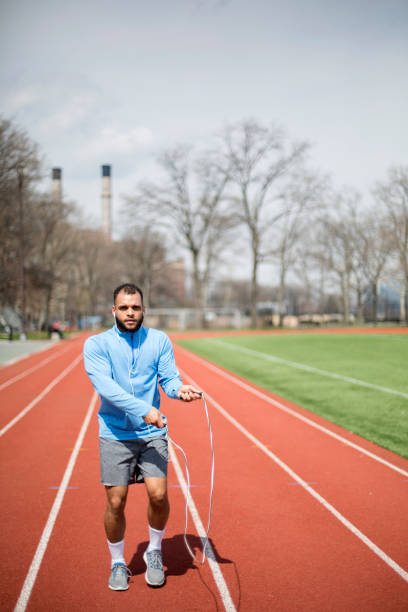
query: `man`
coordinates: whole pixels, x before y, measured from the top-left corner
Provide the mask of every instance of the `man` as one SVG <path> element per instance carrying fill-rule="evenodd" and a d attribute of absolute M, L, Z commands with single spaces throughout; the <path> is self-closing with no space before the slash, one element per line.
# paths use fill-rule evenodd
<path fill-rule="evenodd" d="M 201 397 L 201 391 L 190 385 L 183 385 L 176 367 L 172 346 L 167 335 L 160 331 L 142 326 L 145 311 L 142 290 L 134 284 L 126 283 L 114 290 L 112 313 L 116 322 L 111 329 L 87 339 L 84 346 L 85 369 L 102 401 L 98 415 L 99 427 L 101 482 L 105 485 L 107 504 L 104 519 L 104 525 L 111 557 L 111 572 L 108 585 L 112 590 L 127 590 L 129 573 L 124 559 L 125 507 L 129 485 L 135 482 L 144 482 L 148 496 L 148 514 L 149 544 L 143 558 L 146 564 L 145 580 L 151 586 L 162 586 L 165 581 L 161 552 L 161 544 L 169 514 L 169 503 L 167 493 L 167 474 L 168 448 L 166 418 L 159 412 L 160 402 L 158 382 L 168 397 L 189 402 Z"/>

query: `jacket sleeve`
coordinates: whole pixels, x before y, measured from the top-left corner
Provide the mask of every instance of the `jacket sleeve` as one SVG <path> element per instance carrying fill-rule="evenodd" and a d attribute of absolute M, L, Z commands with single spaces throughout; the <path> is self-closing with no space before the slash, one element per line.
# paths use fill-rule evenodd
<path fill-rule="evenodd" d="M 84 347 L 84 359 L 85 369 L 91 381 L 94 388 L 100 397 L 106 400 L 112 405 L 118 409 L 127 413 L 131 416 L 142 417 L 146 416 L 152 407 L 146 402 L 135 397 L 126 391 L 117 383 L 112 379 L 110 362 L 108 358 L 101 347 L 100 348 L 92 337 L 86 340 Z"/>
<path fill-rule="evenodd" d="M 162 344 L 158 365 L 159 382 L 163 390 L 169 398 L 177 399 L 177 391 L 183 384 L 176 366 L 173 349 L 170 341 L 168 337 L 164 334 L 164 340 Z"/>

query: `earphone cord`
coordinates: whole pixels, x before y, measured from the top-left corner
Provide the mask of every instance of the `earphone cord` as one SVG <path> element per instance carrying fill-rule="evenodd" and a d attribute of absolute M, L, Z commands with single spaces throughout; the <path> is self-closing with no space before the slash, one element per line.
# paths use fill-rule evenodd
<path fill-rule="evenodd" d="M 185 467 L 187 486 L 185 494 L 185 516 L 184 539 L 185 545 L 192 559 L 199 564 L 203 565 L 206 558 L 206 549 L 208 544 L 211 521 L 213 499 L 214 479 L 214 452 L 212 431 L 208 411 L 205 395 L 202 392 L 202 394 L 209 432 L 211 451 L 211 477 L 210 488 L 209 509 L 207 527 L 205 537 L 201 538 L 203 543 L 202 558 L 201 560 L 198 559 L 192 550 L 187 539 L 188 513 L 188 507 L 190 499 L 190 477 L 188 467 L 187 457 L 183 449 L 169 436 L 169 440 L 180 450 L 183 455 L 185 463 Z"/>
<path fill-rule="evenodd" d="M 130 359 L 128 353 L 127 343 L 120 337 L 118 328 L 116 320 L 116 316 L 114 313 L 115 327 L 115 333 L 119 343 L 119 345 L 124 346 L 127 358 L 128 368 L 128 377 L 133 397 L 135 397 L 134 391 L 131 374 L 136 371 L 140 353 L 140 341 L 141 335 L 140 330 L 138 336 L 138 350 L 136 363 L 132 364 Z M 133 336 L 132 339 L 132 350 L 131 348 L 132 356 L 132 361 L 134 357 L 133 346 Z M 148 425 L 149 435 L 152 431 L 150 425 Z"/>

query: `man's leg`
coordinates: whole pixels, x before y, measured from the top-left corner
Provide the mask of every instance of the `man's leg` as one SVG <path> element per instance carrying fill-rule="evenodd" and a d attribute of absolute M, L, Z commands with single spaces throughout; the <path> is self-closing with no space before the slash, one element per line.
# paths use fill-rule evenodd
<path fill-rule="evenodd" d="M 148 510 L 148 521 L 150 526 L 157 530 L 164 530 L 168 519 L 170 508 L 167 493 L 167 478 L 151 477 L 145 477 L 144 479 L 147 493 L 149 499 Z"/>
<path fill-rule="evenodd" d="M 128 491 L 128 486 L 105 486 L 107 498 L 107 505 L 104 517 L 104 523 L 106 535 L 109 542 L 114 543 L 120 542 L 124 537 L 126 525 L 126 521 L 124 512 Z"/>
<path fill-rule="evenodd" d="M 127 497 L 128 490 L 128 486 L 105 486 L 107 498 L 107 505 L 104 517 L 104 523 L 108 546 L 111 554 L 111 563 L 112 569 L 108 585 L 111 590 L 127 590 L 128 586 L 128 576 L 130 573 L 126 566 L 124 555 L 124 538 L 126 523 L 124 511 Z"/>
<path fill-rule="evenodd" d="M 161 555 L 161 544 L 169 514 L 170 508 L 167 493 L 167 479 L 156 477 L 144 477 L 145 485 L 149 500 L 148 508 L 149 536 L 149 546 L 144 554 L 144 558 L 147 568 L 145 576 L 146 582 L 151 586 L 162 586 L 165 581 Z"/>

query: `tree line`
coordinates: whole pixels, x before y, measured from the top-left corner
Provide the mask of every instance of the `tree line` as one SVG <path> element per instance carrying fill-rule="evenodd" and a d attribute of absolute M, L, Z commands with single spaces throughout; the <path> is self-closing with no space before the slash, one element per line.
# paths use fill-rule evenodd
<path fill-rule="evenodd" d="M 307 142 L 291 140 L 283 128 L 272 125 L 266 126 L 254 120 L 245 120 L 222 127 L 207 149 L 198 151 L 184 144 L 164 151 L 158 157 L 158 178 L 154 181 L 141 180 L 124 199 L 122 214 L 126 225 L 119 240 L 111 241 L 101 231 L 87 228 L 73 203 L 56 199 L 40 189 L 46 169 L 38 148 L 25 131 L 7 119 L 0 119 L 0 215 L 1 249 L 0 306 L 18 311 L 26 327 L 42 327 L 54 318 L 67 319 L 74 323 L 82 317 L 104 312 L 111 299 L 111 288 L 130 279 L 144 287 L 148 306 L 194 306 L 199 318 L 201 309 L 211 304 L 248 308 L 253 326 L 258 324 L 259 302 L 267 294 L 259 281 L 260 266 L 265 263 L 273 264 L 274 276 L 270 281 L 281 320 L 288 308 L 288 297 L 294 285 L 303 290 L 305 311 L 325 312 L 330 297 L 337 296 L 345 322 L 353 310 L 361 319 L 368 302 L 376 319 L 379 283 L 384 281 L 399 297 L 399 319 L 407 322 L 406 304 L 408 279 L 408 167 L 391 167 L 383 179 L 374 184 L 369 203 L 351 189 L 335 189 L 330 179 L 311 167 L 309 158 L 311 147 Z M 191 273 L 191 286 L 187 297 L 181 299 L 172 284 L 172 263 L 181 253 Z M 226 277 L 223 266 L 227 262 L 241 270 L 242 281 Z"/>
<path fill-rule="evenodd" d="M 164 248 L 156 235 L 143 233 L 139 230 L 117 242 L 112 242 L 99 230 L 90 229 L 81 219 L 81 215 L 74 203 L 55 199 L 49 191 L 40 188 L 49 172 L 36 144 L 31 140 L 26 132 L 7 119 L 0 119 L 0 226 L 1 256 L 0 275 L 0 314 L 5 322 L 13 324 L 16 319 L 6 313 L 18 312 L 23 329 L 44 329 L 55 319 L 67 320 L 74 325 L 92 315 L 106 312 L 106 306 L 111 303 L 112 288 L 130 278 L 147 286 L 153 276 L 155 281 L 147 292 L 148 299 L 152 292 L 163 292 L 166 264 Z M 171 291 L 166 295 L 171 302 Z"/>
<path fill-rule="evenodd" d="M 130 226 L 140 227 L 140 219 L 144 219 L 146 226 L 168 231 L 189 257 L 193 280 L 192 286 L 193 302 L 198 310 L 209 303 L 208 288 L 221 263 L 235 251 L 238 264 L 242 267 L 242 275 L 249 276 L 250 287 L 246 295 L 253 327 L 258 324 L 259 300 L 259 268 L 264 263 L 273 263 L 275 272 L 269 283 L 276 288 L 277 309 L 281 320 L 287 309 L 288 279 L 303 287 L 309 296 L 308 310 L 324 312 L 328 297 L 339 296 L 342 317 L 348 323 L 352 307 L 360 321 L 367 303 L 371 304 L 372 319 L 376 320 L 379 282 L 384 281 L 400 297 L 399 319 L 407 322 L 406 304 L 408 281 L 408 167 L 391 167 L 384 179 L 373 185 L 370 202 L 366 204 L 360 195 L 351 189 L 336 189 L 330 178 L 311 168 L 309 158 L 311 146 L 306 142 L 291 140 L 284 130 L 276 126 L 265 126 L 254 120 L 244 120 L 223 128 L 216 136 L 212 147 L 198 154 L 186 146 L 178 146 L 161 154 L 157 160 L 163 174 L 159 182 L 141 181 L 126 199 L 125 212 Z"/>

